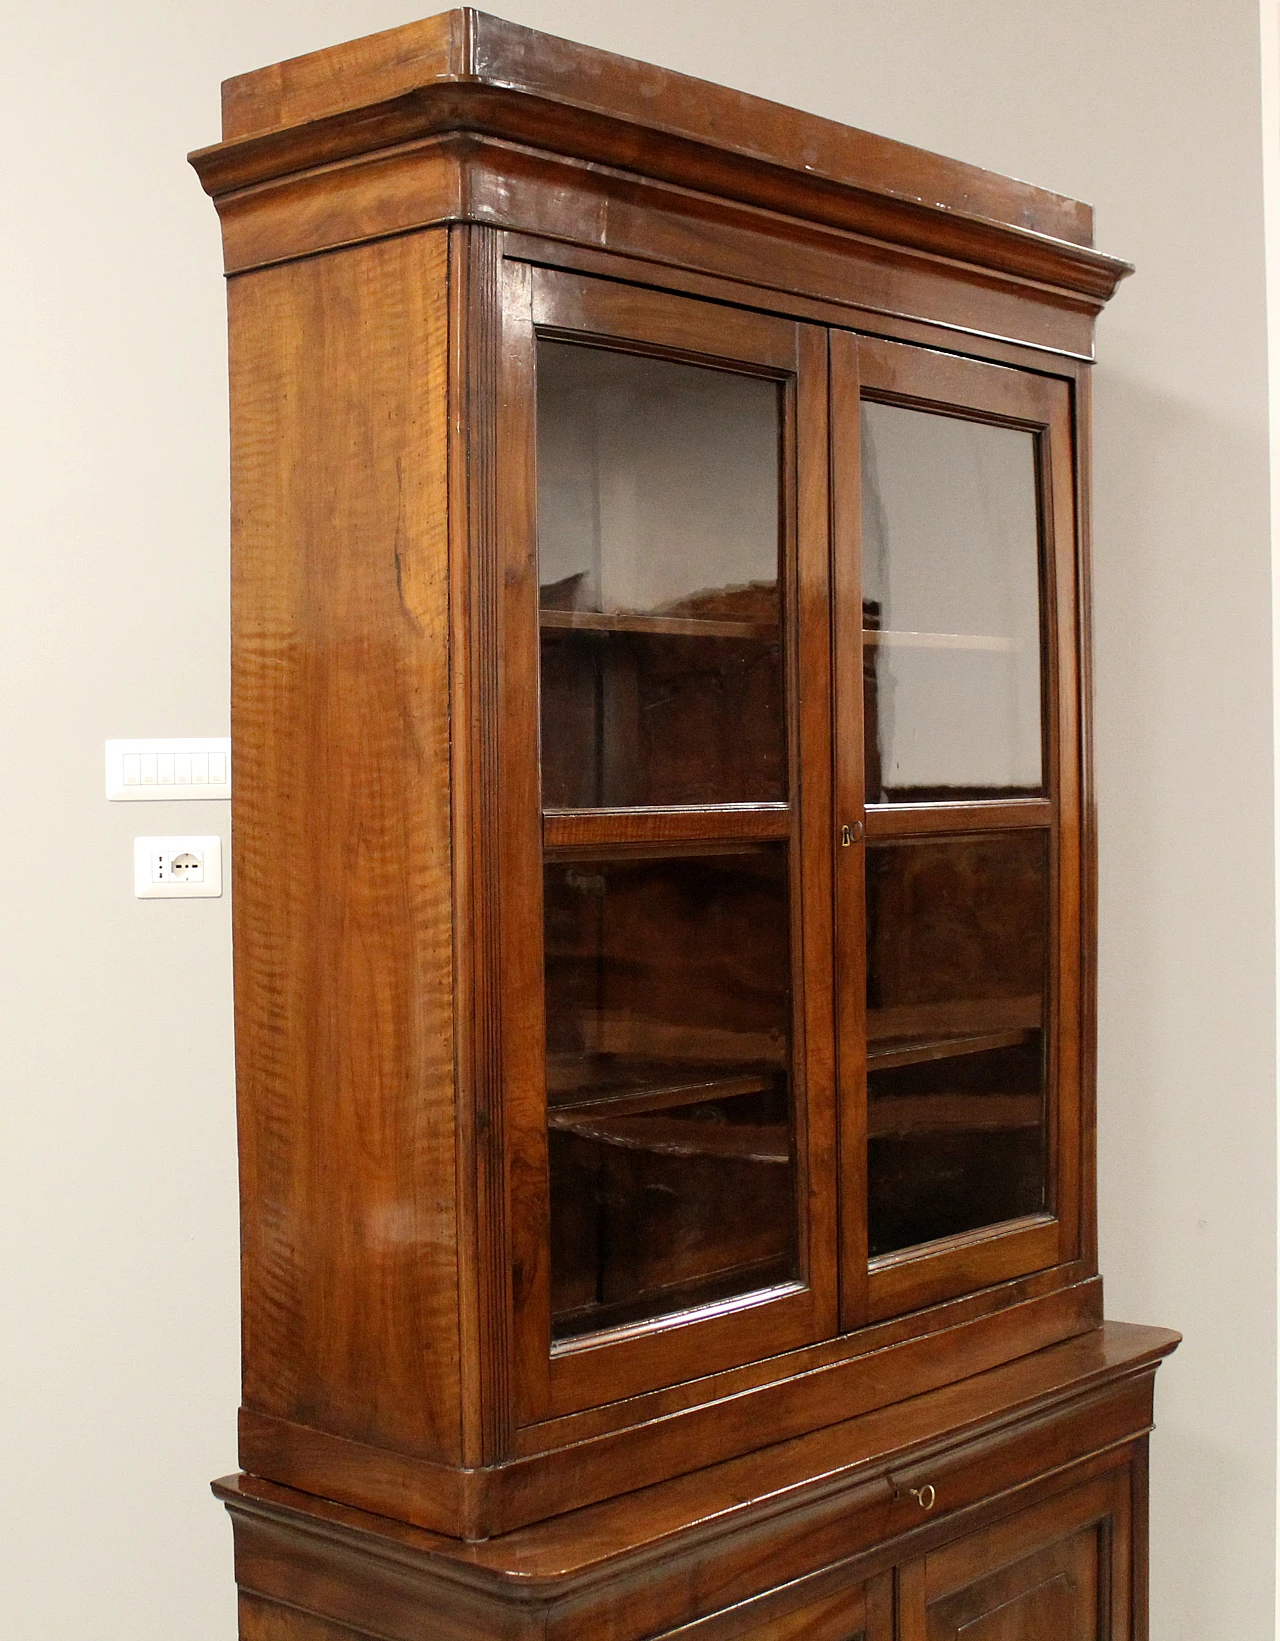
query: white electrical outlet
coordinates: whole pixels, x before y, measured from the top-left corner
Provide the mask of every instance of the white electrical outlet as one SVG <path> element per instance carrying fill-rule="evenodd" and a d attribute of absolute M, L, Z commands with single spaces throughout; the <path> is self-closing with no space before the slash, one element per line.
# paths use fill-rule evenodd
<path fill-rule="evenodd" d="M 222 895 L 222 868 L 221 837 L 215 836 L 136 837 L 134 841 L 134 865 L 135 893 L 138 898 L 214 898 Z"/>
<path fill-rule="evenodd" d="M 144 740 L 110 740 L 106 742 L 106 795 L 109 800 L 120 801 L 230 798 L 231 748 L 230 737 Z"/>

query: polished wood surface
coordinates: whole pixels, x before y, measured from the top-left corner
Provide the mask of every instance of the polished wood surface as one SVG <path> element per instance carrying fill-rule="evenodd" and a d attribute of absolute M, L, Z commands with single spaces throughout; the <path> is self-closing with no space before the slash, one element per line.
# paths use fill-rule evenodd
<path fill-rule="evenodd" d="M 287 191 L 294 216 L 309 218 L 313 250 L 367 234 L 462 219 L 496 221 L 511 190 L 492 191 L 471 158 L 484 139 L 549 150 L 570 160 L 764 210 L 1067 289 L 1100 303 L 1110 296 L 1129 266 L 1091 250 L 1092 212 L 1075 201 L 752 97 L 527 30 L 467 8 L 241 77 L 224 88 L 224 143 L 191 156 L 207 189 L 242 233 L 231 267 L 245 267 L 264 220 L 264 185 Z M 499 170 L 518 164 L 513 150 Z M 503 225 L 531 228 L 517 217 Z"/>
<path fill-rule="evenodd" d="M 1084 1641 L 1091 1610 L 1115 1641 L 1144 1641 L 1146 1435 L 1154 1367 L 1174 1336 L 1102 1327 L 1094 1212 L 1095 836 L 1088 725 L 1088 372 L 1095 316 L 1128 267 L 1093 250 L 1087 206 L 799 113 L 464 10 L 229 81 L 223 143 L 192 158 L 221 215 L 231 324 L 237 1036 L 244 1236 L 244 1396 L 236 1516 L 244 1635 L 256 1641 L 424 1641 L 427 1636 L 748 1638 Z M 1027 638 L 999 624 L 885 620 L 864 574 L 860 431 L 865 400 L 1016 432 L 1033 452 L 1039 568 L 1042 783 L 886 786 L 890 656 L 1011 656 Z M 778 410 L 754 467 L 778 471 L 771 500 L 706 447 L 699 461 L 724 517 L 688 554 L 708 569 L 646 599 L 588 596 L 580 564 L 540 572 L 541 371 L 589 353 L 670 378 L 699 370 Z M 732 571 L 735 508 L 752 493 L 778 561 Z"/>
<path fill-rule="evenodd" d="M 1092 1641 L 1132 1635 L 1133 1475 L 1111 1470 L 1093 1481 L 1001 1523 L 958 1540 L 904 1570 L 904 1636 L 933 1641 L 1025 1641 L 1030 1637 L 1052 1637 L 1054 1641 Z"/>
<path fill-rule="evenodd" d="M 670 182 L 955 256 L 1009 268 L 1028 277 L 1086 283 L 1106 297 L 1129 267 L 1092 251 L 1092 211 L 1077 201 L 740 93 L 529 30 L 466 8 L 240 77 L 224 86 L 224 143 L 193 157 L 210 192 L 221 193 L 317 165 L 333 166 L 369 150 L 422 142 L 457 127 L 659 177 Z"/>
<path fill-rule="evenodd" d="M 244 1406 L 439 1462 L 459 1462 L 458 1234 L 455 1203 L 446 566 L 447 250 L 438 234 L 356 248 L 337 257 L 283 267 L 230 288 L 233 498 L 233 729 L 239 769 L 233 801 L 234 936 L 242 1196 Z"/>
<path fill-rule="evenodd" d="M 612 283 L 532 270 L 507 285 L 499 439 L 512 472 L 535 472 L 536 335 L 616 344 L 657 357 L 737 372 L 778 384 L 782 417 L 781 602 L 790 615 L 787 809 L 765 811 L 785 825 L 790 890 L 780 960 L 791 976 L 791 1018 L 749 1019 L 764 996 L 747 977 L 754 961 L 777 968 L 777 941 L 766 923 L 748 916 L 731 940 L 735 952 L 721 973 L 703 947 L 665 972 L 671 996 L 658 995 L 665 970 L 640 956 L 656 938 L 675 951 L 697 932 L 679 906 L 694 907 L 698 897 L 658 893 L 677 865 L 643 864 L 651 805 L 640 800 L 616 829 L 595 810 L 564 819 L 558 786 L 545 820 L 539 800 L 538 661 L 535 650 L 543 598 L 534 566 L 537 552 L 536 480 L 527 477 L 507 498 L 502 640 L 509 707 L 502 753 L 502 835 L 508 840 L 507 969 L 500 983 L 521 1069 L 507 1072 L 507 1145 L 527 1201 L 512 1226 L 516 1268 L 527 1277 L 515 1294 L 520 1421 L 530 1424 L 732 1366 L 749 1355 L 778 1357 L 835 1331 L 834 1198 L 811 1184 L 831 1171 L 834 1106 L 827 1000 L 830 959 L 822 950 L 821 877 L 810 872 L 809 853 L 826 854 L 830 823 L 818 751 L 826 742 L 816 700 L 801 717 L 796 682 L 801 666 L 818 677 L 826 666 L 824 339 L 802 326 Z M 542 903 L 542 845 L 556 845 L 568 824 L 627 847 L 637 862 L 628 875 L 652 886 L 615 919 L 614 956 L 623 975 L 651 977 L 627 1015 L 614 1006 L 604 1051 L 656 1059 L 776 1059 L 780 1022 L 791 1031 L 796 1160 L 793 1209 L 784 1205 L 783 1181 L 759 1180 L 768 1207 L 755 1217 L 762 1226 L 799 1211 L 799 1267 L 788 1266 L 774 1236 L 743 1250 L 742 1266 L 760 1265 L 759 1287 L 747 1280 L 747 1304 L 713 1296 L 675 1326 L 618 1339 L 605 1330 L 555 1354 L 551 1351 L 552 1264 L 543 1254 L 551 1193 L 542 1066 L 564 1012 L 539 973 L 562 892 Z M 711 806 L 691 803 L 682 851 L 739 850 L 758 833 L 757 808 L 736 803 Z M 552 1226 L 560 1252 L 616 1232 L 562 1219 Z M 580 864 L 553 882 L 604 876 L 591 857 L 575 849 Z M 671 1181 L 633 1175 L 628 1187 L 662 1199 Z M 717 995 L 720 1027 L 698 1031 L 697 1009 Z M 556 1141 L 560 1164 L 588 1169 L 590 1156 Z M 732 1178 L 723 1179 L 711 1220 L 723 1218 L 734 1195 Z M 672 745 L 716 767 L 712 751 L 677 738 Z M 679 837 L 673 818 L 663 823 L 673 852 Z"/>
<path fill-rule="evenodd" d="M 1111 1324 L 1103 1329 L 902 1405 L 892 1413 L 873 1415 L 470 1547 L 243 1476 L 217 1485 L 237 1525 L 239 1584 L 253 1596 L 398 1639 L 481 1635 L 637 1638 L 655 1635 L 731 1636 L 831 1634 L 839 1614 L 880 1623 L 891 1620 L 895 1579 L 901 1636 L 938 1634 L 924 1626 L 966 1611 L 979 1616 L 999 1588 L 1031 1595 L 1063 1565 L 1088 1567 L 1089 1537 L 1106 1563 L 1115 1641 L 1146 1641 L 1130 1624 L 1132 1559 L 1127 1543 L 1143 1507 L 1141 1460 L 1151 1417 L 1152 1375 L 1177 1335 Z M 1035 1641 L 1077 1641 L 1076 1631 L 1045 1630 Z"/>
<path fill-rule="evenodd" d="M 770 157 L 778 164 L 851 187 L 875 188 L 888 170 L 894 173 L 896 197 L 989 219 L 1084 246 L 1092 246 L 1093 212 L 1087 205 L 1011 179 L 716 85 L 531 30 L 467 7 L 235 77 L 223 85 L 223 137 L 238 140 L 389 102 L 446 81 L 450 86 L 469 81 L 523 94 L 524 107 L 535 97 L 580 111 L 608 114 L 632 126 L 651 125 L 756 159 Z"/>

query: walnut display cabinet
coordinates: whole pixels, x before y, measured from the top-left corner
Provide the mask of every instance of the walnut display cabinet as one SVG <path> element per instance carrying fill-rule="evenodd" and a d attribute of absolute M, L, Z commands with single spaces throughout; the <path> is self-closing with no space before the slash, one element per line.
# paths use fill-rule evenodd
<path fill-rule="evenodd" d="M 1089 765 L 1088 436 L 1093 320 L 1128 267 L 1092 249 L 1092 212 L 1072 200 L 776 105 L 460 10 L 228 81 L 222 142 L 192 159 L 221 216 L 229 287 L 233 486 L 234 919 L 243 1238 L 242 1474 L 216 1484 L 233 1518 L 245 1641 L 803 1637 L 810 1641 L 1140 1641 L 1145 1635 L 1145 1463 L 1155 1369 L 1176 1335 L 1103 1321 L 1094 1212 L 1094 828 Z"/>

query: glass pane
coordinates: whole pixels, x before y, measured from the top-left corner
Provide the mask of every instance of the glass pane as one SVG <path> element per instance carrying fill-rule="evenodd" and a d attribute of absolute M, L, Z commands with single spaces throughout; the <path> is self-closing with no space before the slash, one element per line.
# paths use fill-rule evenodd
<path fill-rule="evenodd" d="M 543 340 L 538 343 L 538 484 L 543 802 L 548 807 L 603 807 L 785 799 L 786 771 L 779 583 L 780 403 L 777 382 L 635 354 Z"/>
<path fill-rule="evenodd" d="M 1035 440 L 1033 433 L 864 400 L 862 407 L 862 502 L 866 784 L 868 802 L 1037 793 L 1042 785 L 1039 546 Z"/>
<path fill-rule="evenodd" d="M 797 1265 L 789 1037 L 791 1013 L 787 850 L 771 845 L 660 859 L 599 859 L 549 863 L 544 874 L 553 1337 L 561 1339 L 755 1290 L 795 1276 Z"/>
<path fill-rule="evenodd" d="M 1048 905 L 1048 834 L 1031 831 L 969 838 L 876 844 L 867 849 L 868 967 L 868 1207 L 870 1252 L 873 1256 L 1043 1210 L 1047 1200 L 1045 1056 Z"/>

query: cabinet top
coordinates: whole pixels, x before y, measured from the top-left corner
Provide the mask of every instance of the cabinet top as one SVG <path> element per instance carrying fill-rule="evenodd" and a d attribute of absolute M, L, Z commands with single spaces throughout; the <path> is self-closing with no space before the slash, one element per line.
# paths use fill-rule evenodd
<path fill-rule="evenodd" d="M 880 236 L 980 262 L 992 235 L 1035 243 L 1105 297 L 1129 266 L 1093 251 L 1093 211 L 1085 204 L 1029 184 L 715 84 L 521 27 L 468 6 L 232 78 L 223 84 L 223 141 L 191 156 L 205 188 L 213 195 L 444 132 L 465 132 L 522 143 L 833 225 L 869 229 Z"/>

